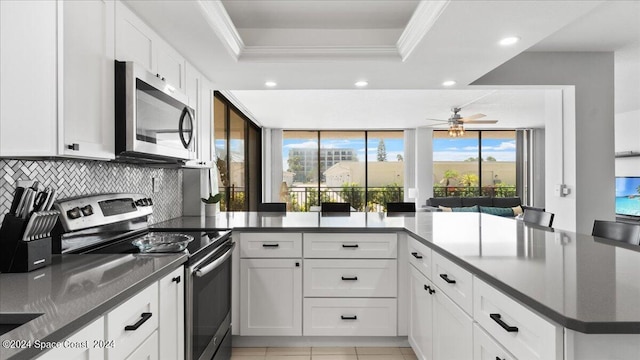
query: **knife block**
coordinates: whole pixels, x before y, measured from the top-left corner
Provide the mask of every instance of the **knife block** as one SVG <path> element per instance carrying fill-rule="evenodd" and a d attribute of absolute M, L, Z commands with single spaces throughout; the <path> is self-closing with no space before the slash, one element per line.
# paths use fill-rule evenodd
<path fill-rule="evenodd" d="M 0 272 L 5 273 L 27 272 L 47 266 L 51 263 L 52 250 L 50 237 L 31 241 L 22 241 L 27 221 L 9 214 L 6 214 L 4 218 L 0 231 Z"/>

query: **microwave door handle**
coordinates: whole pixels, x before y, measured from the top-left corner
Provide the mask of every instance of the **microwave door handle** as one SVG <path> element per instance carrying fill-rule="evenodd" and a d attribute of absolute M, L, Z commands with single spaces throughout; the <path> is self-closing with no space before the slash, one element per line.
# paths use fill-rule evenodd
<path fill-rule="evenodd" d="M 179 122 L 179 134 L 180 140 L 183 145 L 185 149 L 188 149 L 193 139 L 194 131 L 193 126 L 193 122 L 192 118 L 191 113 L 186 105 L 181 114 Z M 184 129 L 184 125 L 185 121 L 189 121 L 189 136 L 187 141 L 184 137 L 185 132 Z"/>
<path fill-rule="evenodd" d="M 212 271 L 219 266 L 231 256 L 236 244 L 234 242 L 229 249 L 223 255 L 207 265 L 194 271 L 195 277 L 202 277 L 206 275 Z"/>

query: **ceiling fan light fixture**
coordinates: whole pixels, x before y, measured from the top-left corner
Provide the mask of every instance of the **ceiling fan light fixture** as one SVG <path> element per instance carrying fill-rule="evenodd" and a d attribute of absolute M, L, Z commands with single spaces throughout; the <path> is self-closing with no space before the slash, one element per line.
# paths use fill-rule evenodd
<path fill-rule="evenodd" d="M 456 81 L 452 80 L 447 80 L 442 83 L 443 86 L 448 87 L 452 86 L 456 84 Z"/>
<path fill-rule="evenodd" d="M 514 36 L 509 36 L 511 37 L 506 37 L 500 40 L 499 43 L 502 46 L 510 46 L 515 44 L 520 41 L 520 37 Z"/>
<path fill-rule="evenodd" d="M 448 133 L 450 137 L 454 137 L 455 138 L 464 136 L 465 130 L 464 131 L 464 126 L 461 124 L 451 124 L 449 128 Z"/>

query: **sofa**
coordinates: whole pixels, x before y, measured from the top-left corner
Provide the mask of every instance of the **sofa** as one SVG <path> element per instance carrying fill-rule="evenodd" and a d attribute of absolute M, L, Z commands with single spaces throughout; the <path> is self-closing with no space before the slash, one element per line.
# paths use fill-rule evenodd
<path fill-rule="evenodd" d="M 429 198 L 426 202 L 426 206 L 422 207 L 426 211 L 434 212 L 443 211 L 449 211 L 474 212 L 483 212 L 503 216 L 514 216 L 522 212 L 522 205 L 519 197 L 438 197 L 434 198 Z M 514 209 L 519 207 L 518 211 L 513 210 L 512 212 L 502 210 L 507 209 Z"/>

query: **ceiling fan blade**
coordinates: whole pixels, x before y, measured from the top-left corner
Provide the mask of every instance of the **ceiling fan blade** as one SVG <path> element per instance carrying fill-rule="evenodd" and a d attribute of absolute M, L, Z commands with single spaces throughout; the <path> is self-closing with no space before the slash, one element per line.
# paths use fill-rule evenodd
<path fill-rule="evenodd" d="M 498 120 L 469 120 L 463 119 L 460 121 L 466 124 L 494 124 L 498 122 Z"/>
<path fill-rule="evenodd" d="M 484 114 L 480 113 L 469 116 L 466 116 L 461 119 L 466 120 L 473 120 L 481 118 L 487 116 Z"/>
<path fill-rule="evenodd" d="M 446 122 L 448 122 L 448 120 L 438 119 L 427 118 L 423 120 L 431 121 Z"/>

